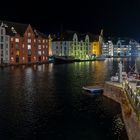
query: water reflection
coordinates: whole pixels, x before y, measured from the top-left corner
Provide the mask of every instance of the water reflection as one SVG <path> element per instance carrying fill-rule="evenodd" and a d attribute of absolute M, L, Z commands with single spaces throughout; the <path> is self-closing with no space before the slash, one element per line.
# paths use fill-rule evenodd
<path fill-rule="evenodd" d="M 1 139 L 10 139 L 11 137 L 14 139 L 32 139 L 30 138 L 38 139 L 42 139 L 44 138 L 49 140 L 54 139 L 71 139 L 75 140 L 80 139 L 84 139 L 88 140 L 93 139 L 117 139 L 124 135 L 123 139 L 127 139 L 124 127 L 116 134 L 114 134 L 115 129 L 114 129 L 116 125 L 113 118 L 117 115 L 121 113 L 120 106 L 116 103 L 104 97 L 92 98 L 83 94 L 82 87 L 84 85 L 92 85 L 101 84 L 105 82 L 109 78 L 111 71 L 116 71 L 115 67 L 117 67 L 118 61 L 113 59 L 108 59 L 103 62 L 96 61 L 92 62 L 84 62 L 68 64 L 56 65 L 52 64 L 42 65 L 34 65 L 30 67 L 28 66 L 10 67 L 0 71 L 0 117 L 1 115 L 0 124 L 0 133 Z"/>

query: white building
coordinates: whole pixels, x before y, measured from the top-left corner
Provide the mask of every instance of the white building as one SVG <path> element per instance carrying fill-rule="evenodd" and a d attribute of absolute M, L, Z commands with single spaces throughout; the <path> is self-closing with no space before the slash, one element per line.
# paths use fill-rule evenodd
<path fill-rule="evenodd" d="M 52 41 L 52 55 L 63 56 L 71 56 L 75 58 L 76 59 L 83 60 L 87 60 L 89 59 L 90 49 L 90 45 L 89 36 L 84 34 L 79 34 L 75 32 L 71 31 L 66 31 L 68 32 L 65 32 L 59 36 L 57 37 L 53 37 L 52 35 L 53 40 Z"/>
<path fill-rule="evenodd" d="M 1 22 L 0 29 L 0 64 L 7 63 L 8 65 L 10 56 L 9 51 L 10 41 L 9 40 L 10 38 L 7 34 L 6 36 L 6 31 L 7 25 L 6 25 L 2 23 Z"/>

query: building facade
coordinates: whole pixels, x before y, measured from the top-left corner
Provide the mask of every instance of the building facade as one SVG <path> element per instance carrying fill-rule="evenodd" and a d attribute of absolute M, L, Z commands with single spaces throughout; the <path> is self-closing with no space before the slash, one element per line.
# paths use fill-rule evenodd
<path fill-rule="evenodd" d="M 140 56 L 140 46 L 138 42 L 132 39 L 126 38 L 109 38 L 108 40 L 103 43 L 102 53 L 106 56 L 121 57 L 137 56 Z"/>
<path fill-rule="evenodd" d="M 9 48 L 9 42 L 10 36 L 6 35 L 6 29 L 5 31 L 6 26 L 5 28 L 6 25 L 2 22 L 0 24 L 0 64 L 6 64 L 4 63 L 9 64 L 10 60 L 9 62 L 10 57 Z"/>
<path fill-rule="evenodd" d="M 93 54 L 97 56 L 101 54 L 101 48 L 99 40 L 99 35 L 97 40 L 90 34 L 80 34 L 76 32 L 66 32 L 68 33 L 64 33 L 59 37 L 51 37 L 53 38 L 52 43 L 52 53 L 53 55 L 62 56 L 71 56 L 75 58 L 75 59 L 82 60 L 87 60 L 92 59 L 92 54 Z"/>
<path fill-rule="evenodd" d="M 49 49 L 49 42 L 47 36 L 46 36 L 42 33 L 41 33 L 37 30 L 31 27 L 31 25 L 15 23 L 11 22 L 7 22 L 3 21 L 2 23 L 6 25 L 5 30 L 7 36 L 8 34 L 9 38 L 9 63 L 12 64 L 27 64 L 39 62 L 46 62 L 48 61 Z"/>

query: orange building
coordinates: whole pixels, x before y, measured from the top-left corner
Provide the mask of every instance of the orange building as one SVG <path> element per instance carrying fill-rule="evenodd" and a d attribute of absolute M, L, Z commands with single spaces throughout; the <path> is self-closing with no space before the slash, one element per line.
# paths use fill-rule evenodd
<path fill-rule="evenodd" d="M 31 25 L 25 24 L 15 23 L 11 22 L 7 22 L 3 21 L 3 22 L 6 26 L 5 25 L 6 31 L 6 35 L 7 33 L 10 37 L 10 64 L 26 64 L 40 62 L 46 62 L 48 61 L 49 49 L 49 44 L 48 37 L 42 33 L 41 33 L 37 30 L 31 27 Z"/>
<path fill-rule="evenodd" d="M 91 44 L 91 54 L 95 54 L 96 56 L 97 57 L 101 55 L 102 54 L 102 50 L 103 38 L 103 31 L 102 29 L 100 35 L 94 36 L 92 41 Z"/>

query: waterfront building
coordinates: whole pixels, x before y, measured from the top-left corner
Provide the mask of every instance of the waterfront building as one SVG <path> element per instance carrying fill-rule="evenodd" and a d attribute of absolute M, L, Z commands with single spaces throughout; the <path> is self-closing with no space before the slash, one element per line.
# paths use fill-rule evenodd
<path fill-rule="evenodd" d="M 102 49 L 103 45 L 103 41 L 104 43 L 103 38 L 103 31 L 102 29 L 100 35 L 91 35 L 90 37 L 91 47 L 90 45 L 91 49 L 91 54 L 93 54 L 97 57 L 101 55 L 102 55 L 102 51 L 103 47 Z"/>
<path fill-rule="evenodd" d="M 89 36 L 85 34 L 80 34 L 76 32 L 70 31 L 68 31 L 63 33 L 60 35 L 51 37 L 53 38 L 52 43 L 52 53 L 53 55 L 62 56 L 71 56 L 75 58 L 76 59 L 83 60 L 87 60 L 89 59 L 90 49 L 90 43 Z"/>
<path fill-rule="evenodd" d="M 10 36 L 6 34 L 6 29 L 5 31 L 6 26 L 2 21 L 0 24 L 0 64 L 9 64 L 9 57 L 10 59 L 9 52 L 9 42 Z"/>
<path fill-rule="evenodd" d="M 46 62 L 48 61 L 49 45 L 48 37 L 42 33 L 37 30 L 33 28 L 32 28 L 30 24 L 23 24 L 11 22 L 4 21 L 0 21 L 1 24 L 2 22 L 5 26 L 5 32 L 9 37 L 9 53 L 10 51 L 9 58 L 9 63 L 12 64 L 24 64 L 40 62 Z"/>
<path fill-rule="evenodd" d="M 107 57 L 112 57 L 113 55 L 113 42 L 111 40 L 107 40 L 109 41 L 105 41 L 103 44 L 102 49 L 102 54 Z"/>
<path fill-rule="evenodd" d="M 140 52 L 140 46 L 138 42 L 132 39 L 126 38 L 108 38 L 103 44 L 102 53 L 106 56 L 121 57 L 137 56 L 139 56 Z"/>

